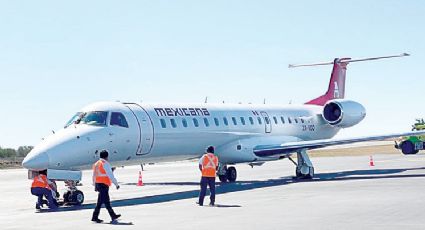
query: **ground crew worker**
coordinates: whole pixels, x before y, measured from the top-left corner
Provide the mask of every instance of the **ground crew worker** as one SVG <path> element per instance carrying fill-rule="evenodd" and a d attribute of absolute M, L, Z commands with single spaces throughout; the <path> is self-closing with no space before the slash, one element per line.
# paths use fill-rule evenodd
<path fill-rule="evenodd" d="M 55 203 L 53 199 L 52 193 L 51 189 L 57 189 L 52 186 L 54 186 L 53 182 L 49 181 L 47 178 L 47 170 L 42 170 L 44 171 L 39 171 L 39 175 L 35 176 L 31 186 L 31 191 L 32 195 L 37 196 L 38 200 L 36 204 L 36 209 L 40 209 L 43 204 L 43 196 L 47 197 L 48 203 L 48 207 L 51 209 L 57 209 L 57 205 Z"/>
<path fill-rule="evenodd" d="M 104 220 L 98 219 L 99 215 L 102 204 L 104 204 L 110 216 L 112 221 L 114 221 L 120 217 L 121 215 L 114 212 L 111 206 L 110 202 L 109 191 L 109 187 L 112 181 L 116 187 L 116 190 L 120 188 L 116 179 L 113 174 L 111 167 L 108 161 L 108 151 L 104 150 L 100 152 L 100 158 L 93 166 L 93 183 L 95 187 L 95 191 L 99 192 L 97 203 L 92 216 L 92 221 L 98 223 L 102 223 Z"/>
<path fill-rule="evenodd" d="M 200 183 L 201 190 L 200 190 L 198 205 L 203 206 L 203 203 L 206 192 L 207 186 L 208 184 L 210 191 L 210 206 L 214 206 L 215 204 L 215 183 L 216 171 L 218 168 L 218 158 L 214 153 L 214 147 L 212 146 L 208 146 L 206 150 L 206 153 L 200 158 L 199 163 L 199 168 L 202 173 L 202 177 Z"/>

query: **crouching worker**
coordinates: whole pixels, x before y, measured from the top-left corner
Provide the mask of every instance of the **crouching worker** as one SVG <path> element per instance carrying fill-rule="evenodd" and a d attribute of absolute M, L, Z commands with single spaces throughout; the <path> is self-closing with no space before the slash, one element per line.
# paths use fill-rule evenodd
<path fill-rule="evenodd" d="M 50 209 L 57 209 L 57 206 L 52 195 L 52 189 L 56 189 L 57 188 L 53 188 L 54 184 L 54 183 L 48 180 L 47 177 L 47 170 L 42 170 L 44 171 L 39 171 L 38 175 L 34 177 L 34 179 L 32 183 L 31 190 L 32 195 L 37 196 L 38 200 L 36 204 L 36 209 L 40 209 L 43 204 L 43 196 L 47 198 L 48 202 L 48 205 Z"/>

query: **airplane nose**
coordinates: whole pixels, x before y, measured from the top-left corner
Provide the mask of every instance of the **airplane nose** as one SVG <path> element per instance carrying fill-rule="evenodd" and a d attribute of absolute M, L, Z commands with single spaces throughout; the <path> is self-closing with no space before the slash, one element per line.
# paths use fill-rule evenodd
<path fill-rule="evenodd" d="M 28 156 L 24 159 L 22 163 L 23 167 L 28 169 L 35 170 L 43 170 L 48 168 L 49 160 L 47 153 L 44 152 L 42 153 L 29 156 Z"/>

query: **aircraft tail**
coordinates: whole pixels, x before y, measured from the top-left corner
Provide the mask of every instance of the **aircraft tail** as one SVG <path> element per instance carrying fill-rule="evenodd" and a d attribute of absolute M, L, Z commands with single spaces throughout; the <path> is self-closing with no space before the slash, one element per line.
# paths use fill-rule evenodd
<path fill-rule="evenodd" d="M 326 93 L 320 96 L 305 103 L 305 104 L 318 105 L 324 106 L 329 100 L 338 99 L 343 99 L 345 96 L 345 87 L 346 73 L 347 65 L 352 62 L 367 61 L 387 58 L 402 57 L 410 55 L 406 53 L 402 53 L 404 54 L 390 56 L 376 57 L 370 58 L 356 59 L 352 60 L 351 58 L 337 58 L 332 62 L 309 64 L 293 65 L 289 65 L 289 68 L 308 66 L 329 65 L 333 65 L 333 67 L 328 87 Z"/>

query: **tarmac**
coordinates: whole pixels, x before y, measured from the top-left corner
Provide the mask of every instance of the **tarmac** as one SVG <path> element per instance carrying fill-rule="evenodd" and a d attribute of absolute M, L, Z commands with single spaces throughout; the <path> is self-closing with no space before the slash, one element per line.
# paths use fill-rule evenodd
<path fill-rule="evenodd" d="M 410 156 L 387 154 L 373 156 L 375 166 L 369 166 L 369 156 L 331 157 L 320 157 L 312 158 L 316 174 L 313 180 L 298 180 L 293 178 L 295 167 L 289 160 L 270 162 L 260 166 L 237 165 L 238 175 L 237 183 L 217 184 L 217 207 L 199 206 L 195 204 L 199 191 L 199 174 L 197 162 L 177 162 L 162 164 L 146 165 L 142 173 L 144 186 L 137 186 L 140 165 L 116 169 L 115 174 L 122 187 L 118 190 L 111 186 L 110 195 L 115 212 L 123 214 L 118 226 L 92 223 L 90 220 L 97 196 L 91 184 L 91 171 L 84 171 L 81 189 L 85 195 L 84 205 L 72 207 L 63 207 L 55 212 L 35 212 L 36 197 L 30 194 L 31 181 L 27 179 L 27 171 L 23 169 L 0 170 L 1 187 L 0 192 L 0 229 L 144 229 L 266 229 L 425 229 L 425 154 L 416 155 Z M 100 218 L 109 223 L 109 217 L 105 209 L 101 209 Z M 63 182 L 58 183 L 62 195 L 64 190 Z M 208 195 L 204 203 L 209 204 Z"/>

